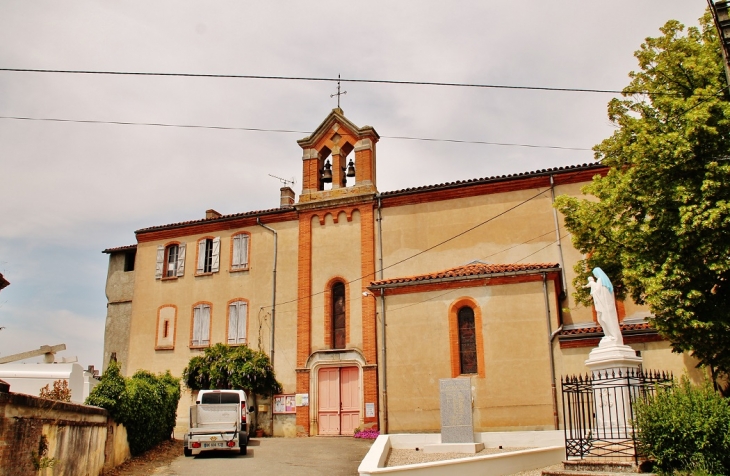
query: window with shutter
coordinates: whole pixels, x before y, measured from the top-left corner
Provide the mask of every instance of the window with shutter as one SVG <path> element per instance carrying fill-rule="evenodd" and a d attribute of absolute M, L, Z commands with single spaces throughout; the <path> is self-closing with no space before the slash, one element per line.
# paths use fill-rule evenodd
<path fill-rule="evenodd" d="M 182 261 L 184 261 L 184 245 L 173 243 L 166 246 L 159 246 L 157 252 L 156 274 L 155 272 L 156 279 L 172 278 L 182 276 L 182 270 L 180 264 L 181 264 L 181 246 L 182 248 Z"/>
<path fill-rule="evenodd" d="M 209 333 L 210 335 L 211 311 L 211 306 L 207 303 L 201 303 L 193 307 L 193 317 L 191 333 L 191 347 L 195 347 L 208 346 L 210 343 Z"/>
<path fill-rule="evenodd" d="M 232 236 L 232 246 L 231 269 L 233 271 L 243 270 L 248 269 L 248 263 L 249 247 L 250 235 L 246 233 L 240 233 Z"/>
<path fill-rule="evenodd" d="M 215 238 L 203 238 L 198 243 L 198 256 L 196 274 L 205 274 L 214 273 L 219 271 L 220 240 L 220 236 Z"/>
<path fill-rule="evenodd" d="M 228 345 L 246 344 L 247 309 L 247 302 L 243 301 L 234 301 L 229 304 L 228 337 Z"/>

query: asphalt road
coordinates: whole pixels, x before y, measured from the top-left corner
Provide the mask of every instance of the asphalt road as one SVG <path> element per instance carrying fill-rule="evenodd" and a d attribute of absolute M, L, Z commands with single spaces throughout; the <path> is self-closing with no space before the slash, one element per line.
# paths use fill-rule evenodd
<path fill-rule="evenodd" d="M 307 476 L 311 475 L 342 476 L 357 476 L 357 468 L 372 444 L 373 440 L 363 440 L 350 437 L 311 437 L 307 438 L 271 438 L 251 439 L 246 456 L 228 453 L 204 454 L 194 457 L 179 456 L 167 467 L 156 470 L 154 474 L 164 476 L 223 475 L 235 474 L 258 475 L 288 475 Z"/>

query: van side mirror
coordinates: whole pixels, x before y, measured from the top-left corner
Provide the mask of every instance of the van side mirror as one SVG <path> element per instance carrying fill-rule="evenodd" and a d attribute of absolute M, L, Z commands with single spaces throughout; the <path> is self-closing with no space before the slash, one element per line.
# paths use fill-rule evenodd
<path fill-rule="evenodd" d="M 255 407 L 254 406 L 250 406 L 248 411 L 251 413 L 253 413 L 255 411 Z"/>

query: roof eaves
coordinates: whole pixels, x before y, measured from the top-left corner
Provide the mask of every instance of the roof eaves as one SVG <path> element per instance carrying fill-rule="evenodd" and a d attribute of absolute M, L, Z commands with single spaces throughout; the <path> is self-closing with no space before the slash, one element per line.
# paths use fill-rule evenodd
<path fill-rule="evenodd" d="M 431 278 L 425 275 L 408 278 L 385 280 L 387 282 L 372 282 L 368 289 L 386 289 L 410 286 L 424 283 L 433 284 L 458 281 L 466 281 L 498 277 L 518 276 L 522 275 L 539 274 L 557 271 L 561 271 L 559 267 L 551 267 L 549 268 L 542 268 L 503 272 L 468 274 L 447 277 Z"/>

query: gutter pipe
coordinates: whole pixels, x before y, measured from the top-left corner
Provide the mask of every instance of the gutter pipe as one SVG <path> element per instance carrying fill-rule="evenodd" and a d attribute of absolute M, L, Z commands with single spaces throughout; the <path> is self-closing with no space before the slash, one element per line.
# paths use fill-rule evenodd
<path fill-rule="evenodd" d="M 542 272 L 543 289 L 547 327 L 548 344 L 549 358 L 551 374 L 551 386 L 552 394 L 553 414 L 555 430 L 559 430 L 558 406 L 557 399 L 556 379 L 554 358 L 552 349 L 552 345 L 554 338 L 560 330 L 560 328 L 554 333 L 552 332 L 551 325 L 551 319 L 547 286 L 547 274 Z"/>

